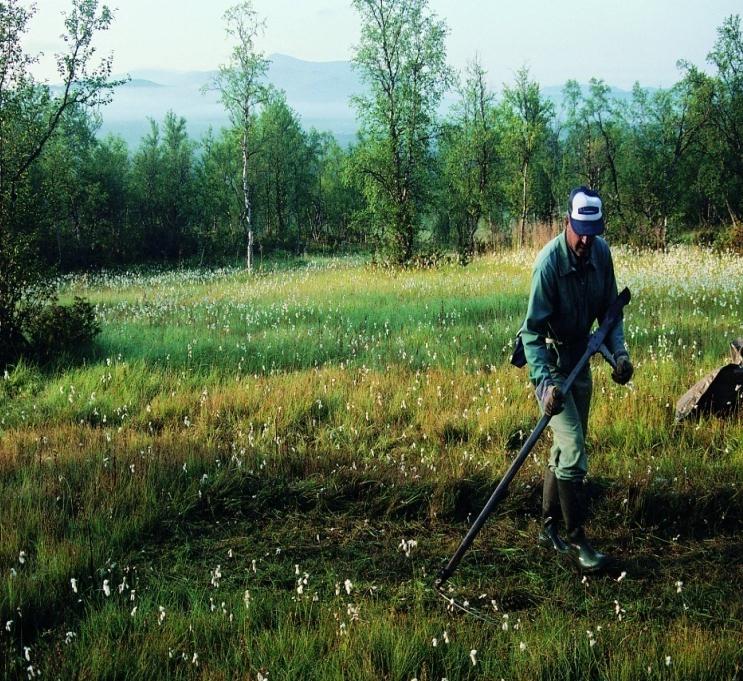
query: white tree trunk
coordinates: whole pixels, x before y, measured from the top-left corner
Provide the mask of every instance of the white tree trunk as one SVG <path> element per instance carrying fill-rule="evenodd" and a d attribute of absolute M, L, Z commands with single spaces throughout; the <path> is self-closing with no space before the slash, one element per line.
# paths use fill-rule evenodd
<path fill-rule="evenodd" d="M 247 130 L 244 130 L 242 138 L 242 148 L 243 164 L 242 179 L 244 206 L 244 216 L 247 241 L 246 265 L 247 271 L 252 273 L 253 247 L 252 213 L 251 209 L 250 192 L 248 178 L 248 149 Z"/>

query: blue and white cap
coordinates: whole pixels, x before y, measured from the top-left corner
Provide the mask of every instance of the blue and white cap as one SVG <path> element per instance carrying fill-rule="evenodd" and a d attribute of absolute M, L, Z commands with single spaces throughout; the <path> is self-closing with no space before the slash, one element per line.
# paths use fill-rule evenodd
<path fill-rule="evenodd" d="M 605 228 L 602 209 L 602 202 L 598 193 L 584 186 L 571 190 L 568 206 L 568 218 L 573 229 L 579 236 L 595 236 L 603 233 Z"/>

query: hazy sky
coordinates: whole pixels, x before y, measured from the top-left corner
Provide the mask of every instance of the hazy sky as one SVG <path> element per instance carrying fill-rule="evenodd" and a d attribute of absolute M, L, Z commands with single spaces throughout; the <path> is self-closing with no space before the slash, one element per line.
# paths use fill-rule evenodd
<path fill-rule="evenodd" d="M 561 85 L 570 77 L 584 83 L 594 75 L 617 87 L 628 88 L 638 79 L 644 86 L 667 86 L 678 80 L 677 59 L 684 58 L 702 67 L 716 37 L 716 29 L 727 15 L 742 12 L 740 0 L 463 0 L 430 0 L 430 7 L 447 22 L 450 32 L 447 45 L 450 64 L 460 69 L 478 52 L 494 86 L 511 80 L 516 70 L 525 63 L 541 85 Z M 113 51 L 115 73 L 133 72 L 140 69 L 209 70 L 226 61 L 229 51 L 222 20 L 224 10 L 235 2 L 228 0 L 114 0 L 108 4 L 116 9 L 114 25 L 96 42 L 102 54 Z M 254 0 L 255 8 L 266 21 L 266 32 L 259 45 L 267 54 L 280 53 L 315 61 L 349 60 L 358 37 L 358 20 L 349 0 Z M 27 49 L 45 52 L 36 74 L 55 82 L 53 53 L 61 47 L 62 11 L 68 8 L 71 0 L 41 0 L 29 33 Z"/>

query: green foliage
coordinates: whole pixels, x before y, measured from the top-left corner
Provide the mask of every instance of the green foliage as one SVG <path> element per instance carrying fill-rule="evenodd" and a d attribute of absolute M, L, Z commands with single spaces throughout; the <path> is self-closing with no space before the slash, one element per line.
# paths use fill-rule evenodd
<path fill-rule="evenodd" d="M 720 230 L 715 239 L 714 244 L 715 248 L 722 251 L 729 251 L 743 256 L 743 224 L 736 223 L 723 230 Z"/>
<path fill-rule="evenodd" d="M 717 176 L 724 204 L 719 210 L 726 211 L 733 223 L 743 215 L 743 36 L 740 15 L 732 15 L 725 19 L 718 31 L 717 41 L 708 56 L 708 62 L 716 68 L 716 73 L 712 81 L 710 97 L 706 102 L 709 115 L 709 127 L 712 132 L 712 157 L 718 164 L 719 172 Z"/>
<path fill-rule="evenodd" d="M 251 0 L 247 0 L 229 8 L 224 15 L 227 35 L 235 41 L 228 65 L 222 65 L 211 86 L 219 92 L 233 125 L 239 132 L 239 149 L 242 162 L 241 195 L 241 221 L 244 230 L 246 265 L 249 272 L 252 268 L 253 250 L 253 193 L 248 174 L 254 149 L 251 138 L 257 109 L 269 97 L 270 89 L 263 80 L 270 63 L 256 47 L 256 41 L 263 30 L 264 24 L 259 18 Z"/>
<path fill-rule="evenodd" d="M 526 224 L 533 200 L 531 184 L 535 170 L 535 162 L 538 156 L 545 148 L 549 125 L 554 113 L 552 104 L 541 95 L 539 84 L 530 79 L 528 68 L 522 67 L 517 73 L 513 86 L 504 86 L 503 103 L 506 120 L 506 154 L 514 166 L 515 174 L 519 179 L 520 189 L 512 192 L 512 204 L 518 206 L 520 215 L 519 242 L 522 247 L 526 242 Z"/>
<path fill-rule="evenodd" d="M 460 99 L 455 117 L 451 124 L 444 128 L 439 149 L 444 180 L 440 201 L 440 210 L 445 211 L 449 222 L 454 224 L 457 236 L 457 247 L 461 264 L 467 264 L 476 253 L 475 235 L 482 219 L 492 223 L 496 217 L 503 214 L 502 181 L 505 163 L 502 157 L 508 153 L 502 149 L 503 123 L 502 111 L 495 106 L 495 97 L 486 84 L 486 72 L 477 60 L 468 65 L 465 81 L 460 88 Z"/>
<path fill-rule="evenodd" d="M 95 68 L 81 61 L 65 62 L 86 84 L 71 85 L 66 100 L 32 79 L 28 68 L 35 58 L 22 52 L 18 40 L 4 44 L 5 79 L 0 85 L 0 137 L 0 234 L 22 269 L 7 265 L 6 272 L 43 272 L 51 265 L 63 271 L 140 263 L 224 263 L 245 257 L 250 239 L 262 258 L 278 252 L 333 252 L 358 248 L 378 250 L 380 259 L 399 264 L 430 248 L 456 248 L 463 264 L 484 248 L 547 238 L 562 226 L 568 190 L 585 183 L 602 193 L 611 238 L 643 247 L 664 248 L 694 229 L 711 234 L 707 242 L 724 241 L 743 215 L 741 43 L 740 18 L 725 19 L 709 57 L 712 74 L 680 61 L 681 80 L 672 88 L 651 91 L 635 86 L 631 99 L 616 100 L 605 82 L 593 78 L 586 88 L 571 80 L 565 85 L 563 109 L 557 116 L 525 68 L 499 95 L 489 90 L 484 69 L 475 61 L 462 76 L 458 104 L 443 122 L 439 114 L 442 93 L 453 81 L 444 50 L 446 27 L 423 0 L 358 1 L 355 5 L 363 28 L 354 64 L 368 84 L 367 93 L 356 100 L 361 130 L 356 146 L 343 150 L 330 134 L 303 130 L 299 117 L 265 81 L 267 62 L 254 43 L 263 26 L 250 3 L 238 5 L 224 15 L 235 51 L 215 82 L 231 117 L 231 126 L 196 140 L 188 138 L 185 120 L 173 112 L 154 122 L 135 150 L 116 137 L 98 138 L 99 119 L 87 105 L 108 98 L 107 60 Z M 69 40 L 89 56 L 91 32 L 107 27 L 111 15 L 93 3 L 73 3 Z M 23 35 L 33 12 L 12 1 L 1 9 L 13 36 Z M 28 289 L 29 275 L 2 283 L 7 301 Z M 19 344 L 12 322 L 6 322 L 7 346 Z"/>
<path fill-rule="evenodd" d="M 379 234 L 381 244 L 394 261 L 404 265 L 414 254 L 422 217 L 432 199 L 428 193 L 433 139 L 436 128 L 436 109 L 452 78 L 445 52 L 446 24 L 429 11 L 427 0 L 354 0 L 353 4 L 361 19 L 361 36 L 353 60 L 370 92 L 355 98 L 361 130 L 359 145 L 353 158 L 352 172 L 368 203 L 367 216 L 373 219 L 373 233 Z"/>
<path fill-rule="evenodd" d="M 5 366 L 27 350 L 24 334 L 29 323 L 35 319 L 50 291 L 44 279 L 46 272 L 38 257 L 38 244 L 44 240 L 41 226 L 79 209 L 90 189 L 90 183 L 81 182 L 79 158 L 83 162 L 91 146 L 90 128 L 81 108 L 106 103 L 113 87 L 121 81 L 111 81 L 111 58 L 105 58 L 95 64 L 94 36 L 111 25 L 111 11 L 94 0 L 72 0 L 71 10 L 64 17 L 65 52 L 57 55 L 58 72 L 62 82 L 61 92 L 54 95 L 47 85 L 37 83 L 29 70 L 36 57 L 26 53 L 23 46 L 24 37 L 36 8 L 25 9 L 17 0 L 0 3 L 0 176 L 0 359 L 0 365 Z M 70 154 L 70 147 L 59 145 L 59 133 L 72 132 L 82 153 Z M 58 172 L 61 191 L 47 192 L 45 186 Z M 45 152 L 49 152 L 47 160 L 50 168 L 45 178 L 39 162 Z M 57 233 L 58 243 L 63 239 L 60 226 Z M 59 200 L 60 195 L 70 198 L 69 202 Z"/>
<path fill-rule="evenodd" d="M 71 306 L 61 305 L 55 302 L 46 305 L 28 320 L 25 331 L 28 337 L 32 356 L 44 364 L 58 356 L 74 355 L 88 347 L 101 329 L 96 319 L 94 306 L 80 297 L 76 296 Z"/>
<path fill-rule="evenodd" d="M 306 208 L 311 202 L 310 193 L 313 179 L 320 169 L 311 165 L 317 162 L 317 156 L 310 147 L 297 115 L 287 104 L 283 94 L 274 94 L 264 106 L 255 123 L 255 147 L 260 150 L 254 160 L 254 195 L 257 200 L 253 218 L 260 227 L 260 245 L 270 251 L 280 248 L 299 252 L 306 224 Z"/>
<path fill-rule="evenodd" d="M 3 244 L 0 250 L 0 369 L 13 362 L 29 349 L 25 331 L 31 321 L 38 315 L 44 304 L 52 296 L 52 288 L 39 264 L 35 254 L 34 244 L 23 237 L 18 237 Z"/>

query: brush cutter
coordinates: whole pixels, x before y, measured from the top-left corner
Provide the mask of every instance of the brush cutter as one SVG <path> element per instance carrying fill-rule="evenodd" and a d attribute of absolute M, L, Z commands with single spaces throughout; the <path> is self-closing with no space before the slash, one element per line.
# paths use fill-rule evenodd
<path fill-rule="evenodd" d="M 478 534 L 485 522 L 505 495 L 509 485 L 521 467 L 551 419 L 551 416 L 544 414 L 522 447 L 518 454 L 448 563 L 439 573 L 434 583 L 435 588 L 440 591 L 447 580 L 451 577 L 463 556 Z M 594 354 L 601 353 L 612 366 L 616 368 L 613 357 L 604 344 L 607 334 L 621 318 L 623 308 L 629 303 L 631 296 L 629 289 L 625 288 L 610 306 L 599 327 L 589 338 L 586 350 L 561 387 L 562 394 L 567 395 L 574 381 Z"/>

